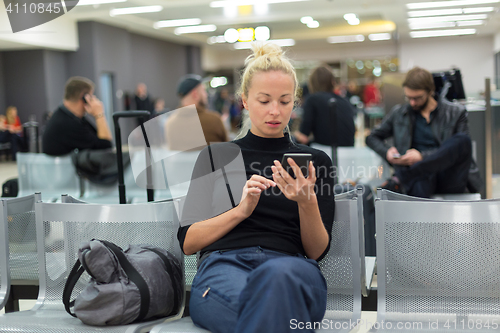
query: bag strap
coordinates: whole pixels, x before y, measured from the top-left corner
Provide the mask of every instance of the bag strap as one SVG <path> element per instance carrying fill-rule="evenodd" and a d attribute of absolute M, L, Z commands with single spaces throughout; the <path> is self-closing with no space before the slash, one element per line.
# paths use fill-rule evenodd
<path fill-rule="evenodd" d="M 223 175 L 230 200 L 233 208 L 237 207 L 236 206 L 232 193 L 228 180 L 224 167 L 225 166 L 221 166 L 222 173 Z M 210 145 L 208 145 L 208 151 L 209 153 L 212 170 L 214 173 L 215 171 L 215 169 L 213 160 L 212 153 Z"/>
<path fill-rule="evenodd" d="M 63 303 L 67 312 L 72 316 L 75 317 L 77 316 L 72 312 L 70 308 L 74 306 L 75 301 L 70 301 L 71 294 L 78 280 L 85 270 L 81 264 L 79 259 L 78 259 L 72 269 L 66 281 L 63 292 Z"/>
<path fill-rule="evenodd" d="M 139 316 L 137 317 L 135 321 L 139 321 L 143 320 L 146 316 L 148 312 L 150 303 L 150 298 L 149 289 L 144 279 L 128 260 L 120 247 L 110 242 L 102 240 L 98 240 L 102 243 L 111 251 L 114 253 L 118 260 L 125 273 L 128 277 L 137 287 L 139 291 L 141 298 L 141 303 Z"/>
<path fill-rule="evenodd" d="M 175 285 L 173 268 L 172 267 L 171 263 L 168 257 L 161 252 L 155 249 L 149 248 L 144 248 L 151 251 L 155 253 L 161 258 L 165 265 L 167 272 L 169 275 L 171 279 L 174 295 L 174 303 L 173 308 L 169 316 L 177 313 L 179 306 L 179 296 L 180 296 L 177 289 Z"/>

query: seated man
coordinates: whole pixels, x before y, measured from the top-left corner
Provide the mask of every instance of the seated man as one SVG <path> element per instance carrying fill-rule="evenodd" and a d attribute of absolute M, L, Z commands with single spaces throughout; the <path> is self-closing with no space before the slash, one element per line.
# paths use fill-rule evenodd
<path fill-rule="evenodd" d="M 471 154 L 471 142 L 469 135 L 467 112 L 464 106 L 443 100 L 436 101 L 434 97 L 435 88 L 432 74 L 423 68 L 415 67 L 408 72 L 403 83 L 404 94 L 408 103 L 395 106 L 379 126 L 373 130 L 366 140 L 366 144 L 395 167 L 395 175 L 384 184 L 384 188 L 414 196 L 428 198 L 437 193 L 463 193 L 466 189 L 470 169 L 475 166 Z M 386 145 L 385 139 L 392 138 L 394 142 L 393 146 Z"/>
<path fill-rule="evenodd" d="M 66 83 L 63 103 L 54 113 L 47 123 L 43 136 L 43 152 L 49 155 L 58 156 L 69 154 L 75 149 L 100 149 L 111 148 L 112 135 L 106 120 L 102 102 L 93 94 L 94 90 L 94 83 L 88 79 L 81 77 L 72 77 Z M 95 120 L 95 127 L 84 117 L 86 113 L 92 116 Z"/>
<path fill-rule="evenodd" d="M 186 107 L 192 105 L 196 108 L 196 113 L 192 114 L 185 109 L 172 111 L 172 113 L 165 124 L 165 137 L 169 149 L 174 150 L 188 150 L 196 147 L 200 147 L 200 142 L 203 146 L 214 142 L 228 142 L 228 134 L 220 115 L 216 112 L 207 109 L 208 103 L 208 95 L 199 75 L 189 74 L 180 79 L 177 89 L 178 96 L 180 97 L 180 107 Z M 193 135 L 195 124 L 200 124 L 204 135 L 204 140 L 200 140 L 196 135 Z"/>

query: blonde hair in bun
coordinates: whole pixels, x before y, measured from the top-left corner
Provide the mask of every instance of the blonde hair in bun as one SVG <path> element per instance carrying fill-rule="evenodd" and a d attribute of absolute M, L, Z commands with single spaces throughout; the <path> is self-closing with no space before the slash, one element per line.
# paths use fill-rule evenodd
<path fill-rule="evenodd" d="M 240 88 L 237 93 L 240 96 L 248 96 L 248 92 L 254 75 L 259 72 L 276 71 L 280 71 L 291 76 L 294 82 L 294 101 L 298 100 L 297 94 L 299 90 L 299 86 L 295 70 L 288 57 L 286 57 L 284 52 L 280 46 L 272 43 L 255 42 L 251 44 L 253 53 L 246 58 L 245 63 L 245 68 L 241 75 L 241 83 Z M 240 138 L 246 135 L 251 126 L 250 120 L 248 116 L 248 110 L 243 115 L 242 126 L 239 133 L 236 138 Z M 288 126 L 286 127 L 285 132 L 289 131 Z"/>

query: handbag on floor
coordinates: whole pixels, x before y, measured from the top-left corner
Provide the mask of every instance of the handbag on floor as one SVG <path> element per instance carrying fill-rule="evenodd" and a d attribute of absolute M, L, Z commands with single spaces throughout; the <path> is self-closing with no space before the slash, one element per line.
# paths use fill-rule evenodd
<path fill-rule="evenodd" d="M 110 242 L 94 239 L 81 245 L 78 251 L 78 259 L 67 279 L 63 294 L 63 302 L 68 313 L 86 324 L 99 326 L 128 324 L 166 316 L 177 313 L 181 302 L 183 290 L 182 281 L 182 267 L 180 262 L 166 250 L 157 247 L 146 245 L 131 245 L 124 251 L 116 245 Z M 70 300 L 74 287 L 85 270 L 91 276 L 90 281 L 74 301 Z M 70 310 L 74 307 L 74 313 Z"/>

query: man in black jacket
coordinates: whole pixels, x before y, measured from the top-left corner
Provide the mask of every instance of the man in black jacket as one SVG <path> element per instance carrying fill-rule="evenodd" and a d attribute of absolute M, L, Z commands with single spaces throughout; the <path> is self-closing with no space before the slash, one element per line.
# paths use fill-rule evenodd
<path fill-rule="evenodd" d="M 112 135 L 106 119 L 102 102 L 93 94 L 94 90 L 94 83 L 85 77 L 71 77 L 66 83 L 63 103 L 54 113 L 48 122 L 45 129 L 42 142 L 43 146 L 43 152 L 49 155 L 58 156 L 69 154 L 75 149 L 100 149 L 111 148 Z M 95 119 L 95 126 L 85 119 L 87 113 Z"/>
<path fill-rule="evenodd" d="M 367 145 L 394 166 L 395 175 L 382 186 L 393 191 L 403 192 L 413 196 L 428 198 L 436 193 L 462 193 L 466 190 L 470 167 L 476 168 L 472 159 L 466 107 L 443 100 L 437 101 L 434 97 L 435 88 L 432 74 L 423 68 L 415 67 L 408 72 L 403 85 L 404 93 L 408 103 L 395 106 L 379 127 L 375 128 L 366 140 Z M 389 138 L 393 138 L 393 145 L 388 145 L 385 140 Z M 469 190 L 477 191 L 479 188 L 470 188 Z"/>

